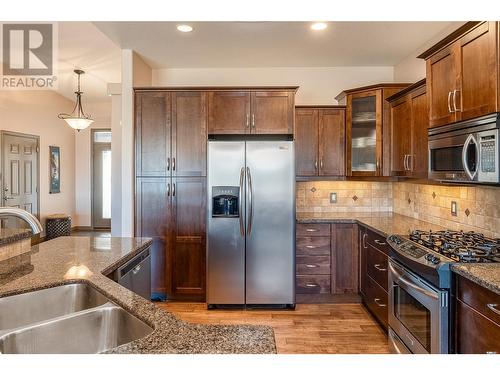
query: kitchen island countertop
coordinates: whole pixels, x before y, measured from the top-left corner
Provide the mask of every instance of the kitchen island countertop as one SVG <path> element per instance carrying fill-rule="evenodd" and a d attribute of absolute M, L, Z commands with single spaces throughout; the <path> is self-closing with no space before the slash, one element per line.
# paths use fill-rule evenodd
<path fill-rule="evenodd" d="M 148 247 L 152 239 L 144 238 L 86 237 L 60 237 L 32 247 L 31 252 L 23 254 L 25 267 L 15 270 L 9 274 L 0 275 L 0 297 L 76 282 L 88 283 L 114 302 L 151 326 L 154 330 L 150 335 L 111 350 L 112 353 L 276 353 L 274 333 L 272 327 L 252 325 L 211 325 L 187 323 L 145 299 L 121 286 L 106 276 Z"/>

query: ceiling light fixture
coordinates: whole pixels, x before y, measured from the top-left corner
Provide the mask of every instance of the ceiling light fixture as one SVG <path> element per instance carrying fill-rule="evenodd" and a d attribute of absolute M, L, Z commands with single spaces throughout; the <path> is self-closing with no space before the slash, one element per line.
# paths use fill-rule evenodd
<path fill-rule="evenodd" d="M 323 30 L 327 28 L 327 24 L 323 22 L 318 22 L 314 23 L 310 26 L 312 30 Z"/>
<path fill-rule="evenodd" d="M 185 24 L 182 24 L 177 26 L 177 30 L 182 32 L 187 33 L 193 31 L 193 27 L 189 25 Z"/>
<path fill-rule="evenodd" d="M 86 128 L 94 121 L 90 115 L 84 113 L 81 101 L 81 96 L 83 93 L 80 89 L 80 76 L 85 73 L 83 70 L 77 70 L 79 69 L 73 71 L 76 73 L 78 78 L 78 85 L 76 93 L 76 101 L 75 106 L 73 110 L 70 114 L 62 113 L 58 114 L 58 118 L 64 120 L 74 129 L 78 131 Z"/>

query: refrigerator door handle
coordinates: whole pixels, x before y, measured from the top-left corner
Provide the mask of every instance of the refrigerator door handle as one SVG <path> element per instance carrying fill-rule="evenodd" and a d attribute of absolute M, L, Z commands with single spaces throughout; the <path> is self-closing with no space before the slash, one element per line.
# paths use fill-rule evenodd
<path fill-rule="evenodd" d="M 247 235 L 250 235 L 252 229 L 253 213 L 253 193 L 252 180 L 251 176 L 250 169 L 248 166 L 246 169 L 247 173 L 248 191 L 248 196 L 249 214 L 248 218 Z"/>
<path fill-rule="evenodd" d="M 244 167 L 241 167 L 240 174 L 239 189 L 240 187 L 240 195 L 238 201 L 239 222 L 240 226 L 240 233 L 243 238 L 245 234 L 245 232 L 243 220 L 242 206 L 243 196 L 243 183 L 245 171 Z"/>

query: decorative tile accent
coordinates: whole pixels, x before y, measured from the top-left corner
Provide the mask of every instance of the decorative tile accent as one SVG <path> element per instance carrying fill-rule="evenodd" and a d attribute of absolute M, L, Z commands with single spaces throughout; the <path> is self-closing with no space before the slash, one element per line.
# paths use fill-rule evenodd
<path fill-rule="evenodd" d="M 359 198 L 355 195 L 352 197 L 353 201 L 357 201 L 358 199 Z"/>
<path fill-rule="evenodd" d="M 408 204 L 411 204 L 412 201 L 409 197 L 407 200 Z"/>
<path fill-rule="evenodd" d="M 432 194 L 433 199 L 437 198 L 436 197 L 436 193 L 434 191 Z"/>
<path fill-rule="evenodd" d="M 466 216 L 468 217 L 470 214 L 470 210 L 467 208 L 465 211 Z"/>
<path fill-rule="evenodd" d="M 314 193 L 315 192 L 318 190 L 314 187 L 313 187 L 309 190 Z"/>

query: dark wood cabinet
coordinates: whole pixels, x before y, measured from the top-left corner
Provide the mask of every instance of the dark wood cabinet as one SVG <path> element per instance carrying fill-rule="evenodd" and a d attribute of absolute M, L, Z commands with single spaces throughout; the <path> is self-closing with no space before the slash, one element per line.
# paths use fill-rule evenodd
<path fill-rule="evenodd" d="M 358 233 L 356 224 L 299 224 L 296 229 L 296 290 L 298 303 L 317 302 L 359 302 L 358 290 L 359 284 L 358 279 L 359 275 L 358 266 Z"/>
<path fill-rule="evenodd" d="M 203 300 L 205 296 L 205 274 L 206 210 L 206 178 L 178 177 L 172 180 L 172 216 L 171 220 L 172 226 L 171 262 L 172 266 L 172 298 L 180 298 L 186 296 L 197 297 Z"/>
<path fill-rule="evenodd" d="M 154 297 L 173 299 L 182 299 L 203 301 L 205 297 L 205 248 L 206 152 L 208 105 L 208 93 L 201 90 L 146 90 L 136 90 L 136 158 L 135 229 L 136 236 L 153 236 L 152 261 L 152 291 Z"/>
<path fill-rule="evenodd" d="M 171 102 L 172 114 L 171 112 L 172 152 L 171 165 L 172 175 L 179 176 L 206 176 L 206 152 L 207 130 L 207 92 L 192 91 L 188 92 L 171 92 Z"/>
<path fill-rule="evenodd" d="M 282 87 L 278 88 L 218 89 L 210 90 L 208 106 L 209 115 L 208 122 L 208 132 L 213 135 L 222 134 L 294 134 L 294 106 L 296 87 Z"/>
<path fill-rule="evenodd" d="M 337 95 L 336 100 L 342 105 L 346 105 L 346 125 L 345 142 L 346 176 L 370 177 L 377 176 L 390 176 L 391 165 L 390 161 L 391 149 L 391 128 L 390 107 L 387 98 L 408 86 L 405 82 L 373 85 L 347 90 Z"/>
<path fill-rule="evenodd" d="M 456 280 L 457 284 L 456 313 L 455 326 L 455 340 L 456 352 L 462 354 L 471 354 L 500 353 L 500 295 L 488 290 L 473 282 L 459 275 Z"/>
<path fill-rule="evenodd" d="M 403 176 L 423 178 L 427 178 L 428 166 L 428 154 L 427 150 L 428 130 L 428 105 L 426 95 L 426 90 L 425 79 L 418 82 L 402 90 L 398 93 L 388 98 L 391 108 L 391 174 L 397 176 Z"/>
<path fill-rule="evenodd" d="M 430 126 L 434 127 L 477 117 L 498 111 L 500 106 L 499 85 L 499 28 L 500 22 L 469 22 L 419 56 L 426 59 L 426 74 L 428 86 Z"/>
<path fill-rule="evenodd" d="M 136 157 L 135 170 L 136 176 L 165 176 L 170 175 L 171 133 L 170 119 L 171 111 L 170 93 L 166 92 L 138 92 L 135 97 L 135 153 Z"/>
<path fill-rule="evenodd" d="M 341 106 L 324 106 L 320 107 L 300 106 L 296 108 L 295 120 L 296 126 L 295 136 L 296 158 L 296 175 L 300 177 L 330 176 L 339 177 L 345 176 L 345 165 L 344 161 L 345 145 L 345 107 Z"/>
<path fill-rule="evenodd" d="M 388 245 L 384 237 L 363 226 L 360 225 L 359 235 L 360 257 L 359 267 L 360 273 L 360 290 L 363 302 L 368 309 L 386 330 L 388 326 Z"/>

